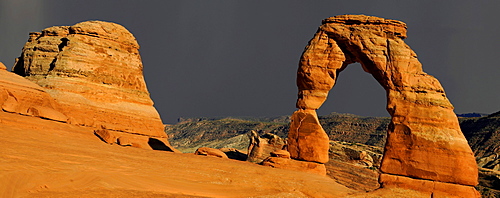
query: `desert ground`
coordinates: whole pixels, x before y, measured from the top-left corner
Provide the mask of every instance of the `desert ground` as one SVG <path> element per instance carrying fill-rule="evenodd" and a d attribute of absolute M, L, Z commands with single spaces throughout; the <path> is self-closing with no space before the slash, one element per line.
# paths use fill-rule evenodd
<path fill-rule="evenodd" d="M 0 112 L 0 154 L 1 158 L 0 169 L 0 197 L 378 197 L 388 192 L 395 197 L 407 193 L 417 196 L 416 192 L 396 189 L 386 189 L 368 194 L 355 191 L 336 183 L 328 177 L 300 172 L 277 169 L 240 161 L 203 156 L 198 156 L 188 153 L 183 154 L 161 151 L 150 150 L 106 144 L 93 134 L 93 129 L 79 126 L 10 113 Z"/>

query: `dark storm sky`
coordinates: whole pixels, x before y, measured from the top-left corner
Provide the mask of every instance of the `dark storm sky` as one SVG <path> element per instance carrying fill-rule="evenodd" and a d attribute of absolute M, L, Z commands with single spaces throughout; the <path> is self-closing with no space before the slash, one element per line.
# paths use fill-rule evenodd
<path fill-rule="evenodd" d="M 19 56 L 30 31 L 39 31 L 47 27 L 58 25 L 72 25 L 78 22 L 95 19 L 120 23 L 133 33 L 141 46 L 140 52 L 144 63 L 144 73 L 152 99 L 165 123 L 175 123 L 178 117 L 207 116 L 270 116 L 291 114 L 295 109 L 296 92 L 295 75 L 301 53 L 323 19 L 331 16 L 345 14 L 364 14 L 405 21 L 409 27 L 406 42 L 417 53 L 425 71 L 440 80 L 457 113 L 470 112 L 492 113 L 500 110 L 499 74 L 500 40 L 500 1 L 432 1 L 213 1 L 128 1 L 120 0 L 98 1 L 93 0 L 79 1 L 49 0 L 44 1 L 30 0 L 0 0 L 0 61 L 11 68 L 15 58 Z M 368 116 L 387 116 L 385 92 L 369 74 L 363 72 L 359 65 L 354 64 L 341 73 L 337 84 L 330 93 L 329 98 L 319 111 L 320 115 L 336 112 L 345 112 Z"/>

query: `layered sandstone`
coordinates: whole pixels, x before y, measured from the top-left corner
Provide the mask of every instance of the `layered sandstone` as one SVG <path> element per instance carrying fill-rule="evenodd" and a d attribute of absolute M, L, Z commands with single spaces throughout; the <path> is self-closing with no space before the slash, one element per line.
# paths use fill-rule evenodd
<path fill-rule="evenodd" d="M 160 117 L 153 105 L 153 101 L 150 98 L 142 73 L 143 67 L 139 53 L 139 46 L 133 35 L 122 26 L 114 23 L 98 21 L 87 21 L 71 26 L 60 26 L 47 28 L 40 32 L 30 33 L 30 38 L 23 49 L 22 55 L 18 59 L 13 69 L 14 72 L 40 85 L 54 98 L 59 102 L 64 109 L 64 113 L 70 117 L 69 122 L 73 124 L 89 126 L 161 138 L 166 138 Z"/>
<path fill-rule="evenodd" d="M 193 153 L 196 155 L 210 156 L 217 157 L 221 158 L 228 159 L 228 156 L 222 151 L 218 149 L 206 147 L 200 147 Z"/>
<path fill-rule="evenodd" d="M 300 109 L 293 114 L 291 118 L 290 129 L 288 136 L 288 150 L 292 158 L 295 159 L 313 162 L 324 163 L 328 162 L 329 158 L 328 154 L 329 146 L 329 140 L 328 136 L 325 132 L 321 126 L 316 113 L 315 110 L 307 109 Z"/>
<path fill-rule="evenodd" d="M 266 166 L 288 170 L 300 171 L 310 173 L 326 176 L 326 167 L 324 164 L 312 162 L 295 160 L 287 158 L 277 157 L 267 157 L 261 164 L 264 166 Z"/>
<path fill-rule="evenodd" d="M 297 85 L 299 90 L 297 104 L 299 110 L 291 117 L 297 117 L 305 112 L 313 112 L 321 106 L 326 99 L 329 91 L 334 85 L 339 74 L 343 70 L 350 64 L 356 62 L 360 63 L 365 71 L 371 74 L 387 92 L 388 101 L 387 109 L 392 117 L 388 132 L 388 136 L 381 168 L 383 175 L 379 180 L 385 187 L 393 185 L 413 188 L 419 184 L 413 181 L 433 181 L 457 186 L 473 195 L 477 194 L 472 186 L 477 185 L 477 166 L 472 152 L 458 125 L 458 120 L 453 111 L 453 107 L 446 97 L 444 90 L 437 79 L 424 72 L 415 52 L 402 40 L 406 37 L 406 24 L 399 21 L 361 15 L 343 15 L 325 19 L 303 53 L 297 74 Z M 309 127 L 304 127 L 301 121 L 292 120 L 289 137 L 289 147 L 292 158 L 314 161 L 323 158 L 327 158 L 327 148 L 323 148 L 322 141 L 318 142 L 313 141 L 304 149 L 318 149 L 311 159 L 302 157 L 299 153 L 303 153 L 299 139 L 307 139 L 309 133 L 312 139 L 323 133 L 320 124 L 314 125 L 314 113 L 311 113 Z M 443 191 L 447 188 L 439 188 L 435 191 Z M 403 179 L 393 179 L 399 177 Z"/>
<path fill-rule="evenodd" d="M 34 83 L 15 74 L 7 71 L 5 66 L 0 61 L 0 106 L 2 111 L 30 116 L 40 117 L 46 119 L 65 122 L 69 119 L 65 114 L 61 112 L 61 108 L 57 102 L 47 93 L 45 92 L 43 88 Z"/>
<path fill-rule="evenodd" d="M 248 149 L 248 154 L 247 161 L 255 163 L 260 163 L 266 159 L 266 158 L 270 157 L 272 152 L 283 149 L 287 142 L 275 134 L 267 133 L 261 136 L 257 132 L 253 130 L 248 134 L 250 142 Z"/>

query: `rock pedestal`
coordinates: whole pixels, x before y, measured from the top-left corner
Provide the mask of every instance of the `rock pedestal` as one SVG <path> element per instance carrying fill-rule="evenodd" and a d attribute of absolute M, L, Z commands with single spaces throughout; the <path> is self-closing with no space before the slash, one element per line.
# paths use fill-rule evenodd
<path fill-rule="evenodd" d="M 371 74 L 387 92 L 388 101 L 387 109 L 392 117 L 388 132 L 388 137 L 381 166 L 384 177 L 379 178 L 384 187 L 396 186 L 416 189 L 415 185 L 402 185 L 412 183 L 406 179 L 393 179 L 398 177 L 421 181 L 430 181 L 453 185 L 474 196 L 478 193 L 471 187 L 478 184 L 477 166 L 472 152 L 460 129 L 457 118 L 453 111 L 453 107 L 446 97 L 444 90 L 437 79 L 424 72 L 415 52 L 402 40 L 406 37 L 406 24 L 399 21 L 361 15 L 342 15 L 325 19 L 301 56 L 297 76 L 298 96 L 297 105 L 298 110 L 292 117 L 308 112 L 312 121 L 316 111 L 326 99 L 329 91 L 334 85 L 339 74 L 351 63 L 359 62 L 365 71 Z M 317 139 L 322 130 L 320 125 L 314 121 L 305 122 L 293 118 L 288 139 L 290 143 L 289 148 L 292 158 L 320 162 L 325 162 L 317 159 L 327 158 L 327 149 L 315 144 L 322 142 L 308 139 Z M 436 192 L 446 191 L 446 188 L 437 188 L 427 189 Z M 312 158 L 303 157 L 301 153 L 314 153 Z M 300 140 L 307 140 L 314 143 L 300 144 Z"/>
<path fill-rule="evenodd" d="M 288 136 L 288 150 L 290 153 L 291 158 L 299 160 L 307 161 L 311 162 L 324 163 L 328 162 L 329 158 L 328 154 L 329 146 L 329 139 L 326 133 L 321 126 L 316 113 L 315 110 L 298 110 L 292 115 L 291 119 L 290 130 Z"/>

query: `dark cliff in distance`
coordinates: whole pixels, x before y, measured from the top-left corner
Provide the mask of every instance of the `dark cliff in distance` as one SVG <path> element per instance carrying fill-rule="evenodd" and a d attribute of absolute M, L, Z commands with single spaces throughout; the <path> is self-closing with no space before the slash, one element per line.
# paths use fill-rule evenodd
<path fill-rule="evenodd" d="M 239 149 L 245 149 L 248 145 L 248 140 L 245 135 L 252 130 L 256 130 L 259 134 L 272 133 L 286 139 L 289 128 L 289 116 L 282 116 L 280 117 L 237 117 L 203 118 L 181 118 L 177 124 L 173 125 L 167 125 L 165 131 L 169 136 L 173 146 L 185 151 L 193 151 L 200 146 L 206 146 L 211 144 L 215 148 L 221 148 L 230 146 Z M 382 147 L 385 143 L 387 127 L 391 118 L 381 117 L 366 117 L 349 114 L 331 113 L 331 114 L 319 117 L 321 123 L 331 140 L 354 143 L 360 143 L 368 145 Z M 235 143 L 236 139 L 243 141 Z M 230 141 L 227 143 L 222 143 L 226 141 Z"/>

